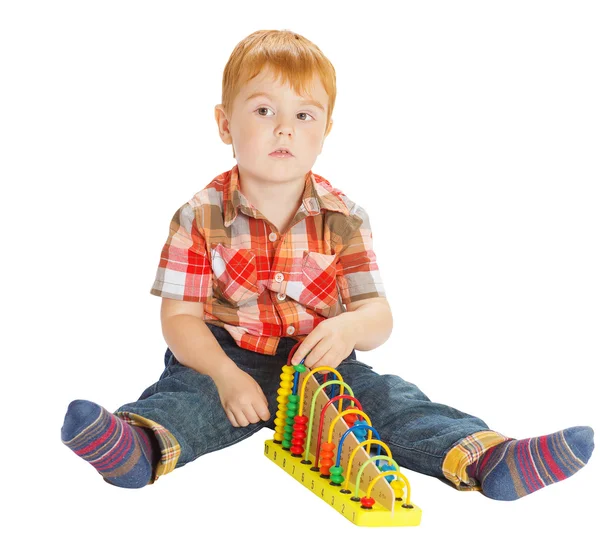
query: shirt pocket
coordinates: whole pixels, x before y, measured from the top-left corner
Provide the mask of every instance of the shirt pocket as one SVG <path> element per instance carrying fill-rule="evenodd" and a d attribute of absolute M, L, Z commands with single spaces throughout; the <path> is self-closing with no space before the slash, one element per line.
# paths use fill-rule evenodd
<path fill-rule="evenodd" d="M 302 304 L 308 308 L 315 310 L 320 314 L 326 316 L 332 315 L 337 308 L 339 296 L 336 277 L 337 268 L 336 267 L 337 255 L 331 255 L 308 251 L 303 259 L 301 270 L 302 270 L 300 283 L 301 289 L 298 300 Z"/>
<path fill-rule="evenodd" d="M 255 254 L 247 249 L 235 249 L 218 243 L 211 246 L 211 258 L 213 274 L 213 290 L 224 299 L 235 306 L 239 306 L 257 298 L 259 293 L 256 260 Z"/>

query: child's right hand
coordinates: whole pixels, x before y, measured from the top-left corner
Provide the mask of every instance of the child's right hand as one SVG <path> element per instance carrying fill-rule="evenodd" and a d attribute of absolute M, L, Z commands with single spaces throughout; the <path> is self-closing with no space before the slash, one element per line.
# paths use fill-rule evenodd
<path fill-rule="evenodd" d="M 267 399 L 258 383 L 248 374 L 235 366 L 230 370 L 226 376 L 216 378 L 215 381 L 222 405 L 229 420 L 234 427 L 245 427 L 252 423 L 258 423 L 261 419 L 267 421 L 270 417 Z"/>

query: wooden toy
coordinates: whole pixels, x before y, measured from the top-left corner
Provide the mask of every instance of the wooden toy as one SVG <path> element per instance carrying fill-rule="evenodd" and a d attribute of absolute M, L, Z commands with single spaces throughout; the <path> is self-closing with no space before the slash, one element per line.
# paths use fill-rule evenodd
<path fill-rule="evenodd" d="M 302 362 L 294 367 L 289 363 L 300 342 L 291 350 L 287 363 L 282 369 L 280 386 L 278 392 L 274 438 L 265 441 L 264 455 L 353 523 L 360 526 L 415 526 L 420 524 L 422 510 L 412 503 L 410 484 L 392 457 L 391 450 L 380 438 L 370 419 L 339 372 L 335 368 L 321 366 L 308 370 Z M 329 385 L 338 386 L 339 395 L 329 398 L 324 391 Z M 320 386 L 315 377 L 318 372 L 324 375 Z M 349 407 L 343 411 L 343 401 L 349 402 Z M 372 448 L 377 448 L 377 454 L 371 455 Z M 327 380 L 330 373 L 334 376 L 335 380 Z"/>

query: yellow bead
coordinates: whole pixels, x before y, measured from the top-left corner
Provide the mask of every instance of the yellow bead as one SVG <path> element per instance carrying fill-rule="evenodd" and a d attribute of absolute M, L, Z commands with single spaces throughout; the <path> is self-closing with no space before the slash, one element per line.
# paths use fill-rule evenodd
<path fill-rule="evenodd" d="M 390 484 L 393 489 L 395 494 L 396 494 L 396 497 L 401 497 L 400 494 L 402 494 L 404 489 L 404 483 L 401 479 L 397 479 L 393 481 Z"/>

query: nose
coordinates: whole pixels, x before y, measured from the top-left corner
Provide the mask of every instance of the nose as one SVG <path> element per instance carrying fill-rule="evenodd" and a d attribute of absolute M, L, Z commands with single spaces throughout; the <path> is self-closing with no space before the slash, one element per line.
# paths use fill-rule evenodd
<path fill-rule="evenodd" d="M 277 132 L 278 136 L 281 135 L 292 135 L 293 133 L 293 127 L 292 123 L 288 120 L 287 119 L 285 120 L 281 120 L 277 127 Z"/>

